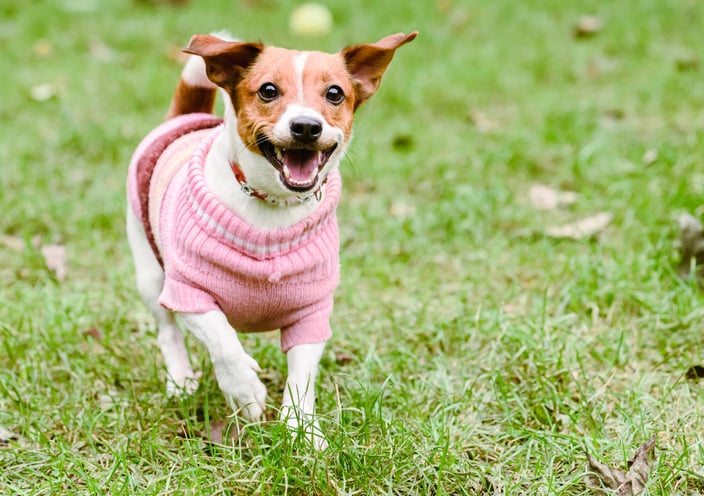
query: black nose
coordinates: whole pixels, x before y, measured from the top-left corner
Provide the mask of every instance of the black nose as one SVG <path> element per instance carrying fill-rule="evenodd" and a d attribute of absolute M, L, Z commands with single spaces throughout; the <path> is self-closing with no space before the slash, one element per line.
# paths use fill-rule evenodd
<path fill-rule="evenodd" d="M 322 123 L 316 119 L 308 117 L 299 117 L 291 120 L 290 127 L 291 136 L 297 141 L 303 143 L 311 143 L 317 140 L 321 136 L 322 130 Z"/>

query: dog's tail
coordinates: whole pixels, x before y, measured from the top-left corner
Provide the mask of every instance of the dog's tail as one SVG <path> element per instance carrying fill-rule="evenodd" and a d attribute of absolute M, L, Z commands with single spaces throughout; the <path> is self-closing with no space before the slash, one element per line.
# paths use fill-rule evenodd
<path fill-rule="evenodd" d="M 208 79 L 204 61 L 200 56 L 190 55 L 182 71 L 181 78 L 174 93 L 166 118 L 167 120 L 180 115 L 197 112 L 212 113 L 213 111 L 218 87 Z"/>

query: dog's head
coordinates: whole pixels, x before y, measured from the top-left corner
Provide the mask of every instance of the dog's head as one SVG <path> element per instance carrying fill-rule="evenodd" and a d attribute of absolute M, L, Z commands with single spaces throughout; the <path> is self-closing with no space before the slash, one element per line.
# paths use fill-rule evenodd
<path fill-rule="evenodd" d="M 208 78 L 226 92 L 234 117 L 236 156 L 250 186 L 277 198 L 304 197 L 318 190 L 330 171 L 338 164 L 352 135 L 353 114 L 358 107 L 375 93 L 396 49 L 416 37 L 416 32 L 406 35 L 401 33 L 388 36 L 375 43 L 351 46 L 335 54 L 312 51 L 298 51 L 266 46 L 256 43 L 226 41 L 211 35 L 195 35 L 185 51 L 202 57 L 205 62 Z"/>

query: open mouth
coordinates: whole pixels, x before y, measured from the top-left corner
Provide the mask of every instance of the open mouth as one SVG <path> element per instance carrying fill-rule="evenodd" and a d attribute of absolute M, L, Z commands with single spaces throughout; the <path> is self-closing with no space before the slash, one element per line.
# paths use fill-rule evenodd
<path fill-rule="evenodd" d="M 338 144 L 336 144 L 325 150 L 302 148 L 282 148 L 275 145 L 265 137 L 261 136 L 257 141 L 260 149 L 265 157 L 280 174 L 281 182 L 289 189 L 296 192 L 305 192 L 310 190 L 316 185 L 319 173 L 327 163 Z"/>

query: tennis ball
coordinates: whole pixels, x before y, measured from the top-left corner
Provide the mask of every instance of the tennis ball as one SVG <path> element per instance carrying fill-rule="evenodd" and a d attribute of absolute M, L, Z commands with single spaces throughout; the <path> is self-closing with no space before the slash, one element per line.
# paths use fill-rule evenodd
<path fill-rule="evenodd" d="M 305 3 L 294 9 L 289 20 L 289 27 L 292 33 L 299 36 L 308 37 L 320 37 L 326 35 L 331 31 L 333 23 L 332 15 L 330 11 L 325 5 L 317 3 Z"/>

